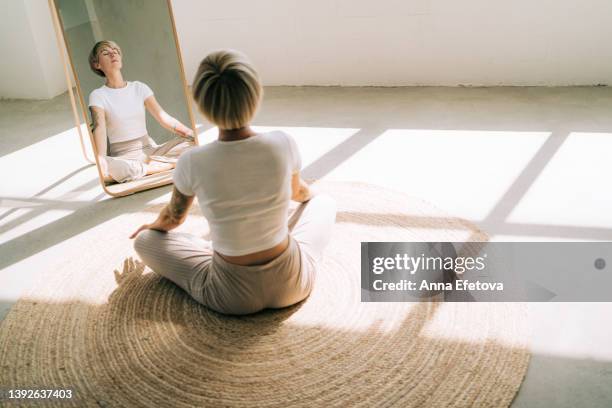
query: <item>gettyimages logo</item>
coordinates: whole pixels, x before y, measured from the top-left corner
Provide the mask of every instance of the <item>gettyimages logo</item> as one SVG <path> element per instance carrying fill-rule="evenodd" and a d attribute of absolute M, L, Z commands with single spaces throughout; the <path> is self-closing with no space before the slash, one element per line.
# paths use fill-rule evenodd
<path fill-rule="evenodd" d="M 467 271 L 477 270 L 481 271 L 485 269 L 485 261 L 486 255 L 475 257 L 427 256 L 422 253 L 419 257 L 415 257 L 405 254 L 396 254 L 395 257 L 375 257 L 372 261 L 372 272 L 376 274 L 380 274 L 390 270 L 404 270 L 409 271 L 412 275 L 419 271 L 431 271 L 440 270 L 453 271 L 458 274 L 462 274 Z"/>
<path fill-rule="evenodd" d="M 606 259 L 612 258 L 612 243 L 544 242 L 472 242 L 462 243 L 440 242 L 363 242 L 361 248 L 361 277 L 362 301 L 416 301 L 425 300 L 448 301 L 582 301 L 612 301 L 612 276 L 606 265 Z"/>

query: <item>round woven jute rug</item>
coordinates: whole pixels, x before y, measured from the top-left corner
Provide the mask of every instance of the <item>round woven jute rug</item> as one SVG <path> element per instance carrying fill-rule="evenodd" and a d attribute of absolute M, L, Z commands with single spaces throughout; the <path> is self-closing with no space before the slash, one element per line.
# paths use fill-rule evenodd
<path fill-rule="evenodd" d="M 448 216 L 427 203 L 390 190 L 366 184 L 319 182 L 316 188 L 335 197 L 338 203 L 337 223 L 313 292 L 306 300 L 289 308 L 240 317 L 223 316 L 199 305 L 171 283 L 163 279 L 135 260 L 129 234 L 143 222 L 152 222 L 161 204 L 121 215 L 74 238 L 75 255 L 67 258 L 59 269 L 45 272 L 36 287 L 16 303 L 0 327 L 0 384 L 6 388 L 68 388 L 74 392 L 71 400 L 46 400 L 44 405 L 121 407 L 144 406 L 177 407 L 205 406 L 260 407 L 314 406 L 485 407 L 508 407 L 523 380 L 528 360 L 525 309 L 518 303 L 360 303 L 360 241 L 486 241 L 487 235 L 468 222 Z M 180 230 L 206 235 L 207 224 L 196 208 Z"/>

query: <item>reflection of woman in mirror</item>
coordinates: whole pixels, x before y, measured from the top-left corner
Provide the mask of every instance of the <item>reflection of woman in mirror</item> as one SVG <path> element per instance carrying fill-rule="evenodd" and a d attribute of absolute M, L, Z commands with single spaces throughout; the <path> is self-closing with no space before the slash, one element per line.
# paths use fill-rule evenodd
<path fill-rule="evenodd" d="M 137 179 L 147 175 L 172 169 L 179 155 L 192 145 L 187 142 L 193 140 L 193 131 L 164 111 L 157 101 L 151 89 L 144 83 L 137 81 L 124 81 L 122 74 L 122 53 L 118 45 L 111 41 L 100 41 L 94 45 L 89 56 L 89 63 L 92 71 L 106 80 L 103 86 L 92 91 L 89 97 L 89 103 L 92 119 L 92 128 L 101 170 L 106 182 L 123 182 Z M 147 133 L 146 124 L 145 107 L 161 126 L 180 137 L 158 146 Z"/>
<path fill-rule="evenodd" d="M 202 61 L 193 83 L 193 94 L 201 112 L 219 128 L 218 139 L 211 143 L 191 149 L 182 155 L 174 172 L 174 188 L 171 200 L 154 223 L 141 226 L 131 237 L 136 237 L 135 249 L 145 263 L 154 271 L 173 281 L 199 302 L 219 312 L 231 314 L 248 314 L 267 308 L 280 308 L 294 304 L 307 297 L 312 289 L 318 266 L 331 235 L 336 212 L 334 199 L 322 194 L 313 195 L 311 189 L 300 177 L 301 159 L 297 145 L 291 136 L 281 131 L 256 133 L 249 125 L 260 103 L 262 90 L 257 73 L 243 55 L 232 51 L 219 51 L 209 55 Z M 184 221 L 195 196 L 209 224 L 212 243 L 185 233 L 169 232 Z M 289 219 L 288 208 L 291 199 L 303 203 Z"/>

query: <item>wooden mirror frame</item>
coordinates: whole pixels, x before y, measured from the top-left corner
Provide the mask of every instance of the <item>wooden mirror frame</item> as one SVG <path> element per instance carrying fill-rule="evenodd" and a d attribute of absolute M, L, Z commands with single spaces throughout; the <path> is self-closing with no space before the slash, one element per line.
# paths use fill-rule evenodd
<path fill-rule="evenodd" d="M 64 35 L 64 26 L 57 7 L 56 0 L 48 0 L 64 68 L 76 126 L 81 140 L 81 145 L 85 159 L 91 163 L 93 163 L 87 156 L 79 119 L 80 115 L 77 108 L 72 90 L 72 83 L 69 73 L 71 71 L 75 82 L 76 90 L 84 121 L 88 131 L 101 186 L 105 193 L 113 197 L 122 197 L 146 190 L 167 185 L 172 183 L 172 170 L 146 176 L 140 179 L 128 182 L 107 185 L 104 180 L 99 161 L 93 132 L 88 124 L 87 110 L 83 94 L 68 43 Z M 194 140 L 194 146 L 199 146 L 199 141 L 194 116 L 188 90 L 182 57 L 172 9 L 171 0 L 166 0 L 179 65 L 180 77 Z M 64 56 L 64 51 L 68 56 L 68 61 Z"/>

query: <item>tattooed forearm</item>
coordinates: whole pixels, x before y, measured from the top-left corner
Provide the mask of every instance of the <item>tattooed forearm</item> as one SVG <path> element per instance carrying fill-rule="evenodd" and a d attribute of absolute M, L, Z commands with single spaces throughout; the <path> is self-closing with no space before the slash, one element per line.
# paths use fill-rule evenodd
<path fill-rule="evenodd" d="M 194 198 L 193 196 L 186 196 L 181 193 L 174 187 L 172 198 L 170 202 L 166 208 L 166 214 L 170 223 L 175 224 L 180 224 L 183 222 L 192 203 Z"/>
<path fill-rule="evenodd" d="M 98 112 L 91 107 L 90 106 L 90 111 L 92 120 L 91 127 L 91 131 L 94 132 L 98 127 L 99 121 Z"/>

